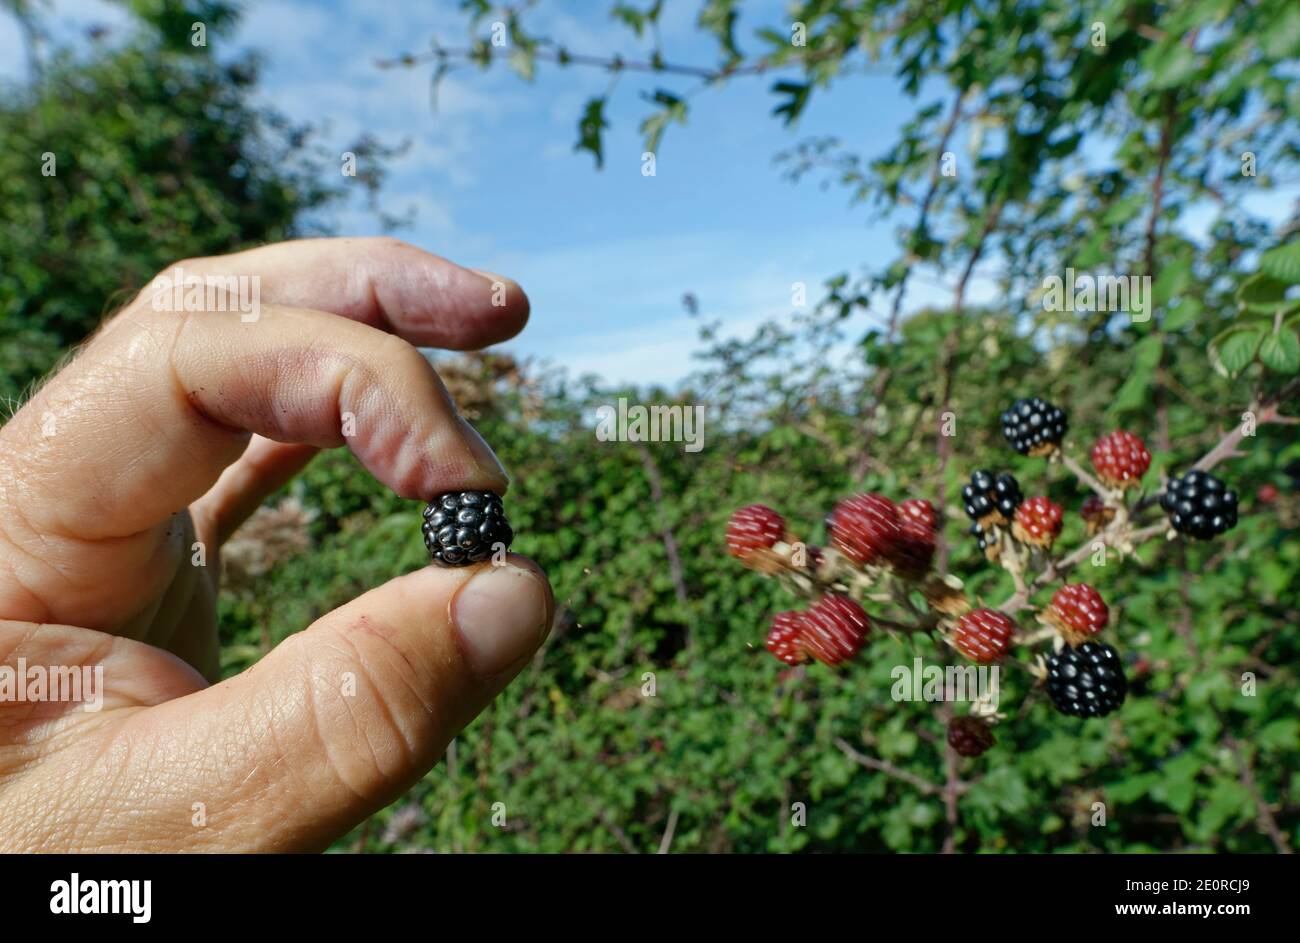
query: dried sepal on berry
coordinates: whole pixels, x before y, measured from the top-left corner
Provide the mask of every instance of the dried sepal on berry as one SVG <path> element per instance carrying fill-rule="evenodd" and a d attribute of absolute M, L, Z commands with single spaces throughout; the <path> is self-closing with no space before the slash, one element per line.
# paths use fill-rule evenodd
<path fill-rule="evenodd" d="M 1116 516 L 1116 508 L 1108 507 L 1098 495 L 1090 495 L 1083 503 L 1080 510 L 1080 514 L 1084 519 L 1088 536 L 1095 535 L 1105 528 Z"/>
<path fill-rule="evenodd" d="M 943 577 L 936 574 L 930 577 L 921 587 L 921 591 L 929 607 L 936 612 L 951 616 L 960 616 L 970 611 L 972 607 L 966 596 L 963 585 L 958 577 L 950 575 Z"/>

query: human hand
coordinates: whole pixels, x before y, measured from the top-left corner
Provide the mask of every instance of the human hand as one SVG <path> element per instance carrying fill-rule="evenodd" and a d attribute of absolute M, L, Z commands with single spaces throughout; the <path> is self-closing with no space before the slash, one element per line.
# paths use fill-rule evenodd
<path fill-rule="evenodd" d="M 507 565 L 421 569 L 375 588 L 290 637 L 244 674 L 209 686 L 219 664 L 215 613 L 219 547 L 264 500 L 299 471 L 320 448 L 346 445 L 382 483 L 412 501 L 460 489 L 505 490 L 506 474 L 477 433 L 459 418 L 441 380 L 413 344 L 464 350 L 513 337 L 527 320 L 528 302 L 518 286 L 388 239 L 305 240 L 178 264 L 185 276 L 250 276 L 261 289 L 256 321 L 236 311 L 158 311 L 148 287 L 0 429 L 0 851 L 281 851 L 320 849 L 409 788 L 532 656 L 550 627 L 555 602 L 543 573 L 530 561 L 512 554 Z M 29 670 L 102 668 L 102 709 L 14 694 L 20 658 Z"/>

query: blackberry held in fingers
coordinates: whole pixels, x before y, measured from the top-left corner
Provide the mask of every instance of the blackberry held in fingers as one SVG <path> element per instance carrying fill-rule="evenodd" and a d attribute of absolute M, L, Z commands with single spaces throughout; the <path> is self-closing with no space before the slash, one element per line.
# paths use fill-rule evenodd
<path fill-rule="evenodd" d="M 491 491 L 459 491 L 442 494 L 425 508 L 422 530 L 425 543 L 435 563 L 450 567 L 470 565 L 489 559 L 500 544 L 508 549 L 514 535 L 505 515 L 502 498 Z"/>
<path fill-rule="evenodd" d="M 1018 400 L 1000 416 L 1004 435 L 1011 446 L 1021 454 L 1033 456 L 1049 455 L 1058 449 L 1068 429 L 1068 419 L 1063 410 L 1040 398 L 1035 397 Z"/>
<path fill-rule="evenodd" d="M 1182 476 L 1171 479 L 1161 500 L 1161 506 L 1166 512 L 1175 531 L 1202 540 L 1208 540 L 1233 528 L 1237 524 L 1238 498 L 1235 492 L 1226 488 L 1222 481 L 1205 471 L 1194 469 Z"/>
<path fill-rule="evenodd" d="M 1085 642 L 1077 647 L 1067 646 L 1047 659 L 1047 691 L 1052 702 L 1058 711 L 1068 715 L 1082 717 L 1099 717 L 1109 714 L 1121 706 L 1127 693 L 1127 682 L 1118 653 L 1112 646 L 1094 642 Z"/>

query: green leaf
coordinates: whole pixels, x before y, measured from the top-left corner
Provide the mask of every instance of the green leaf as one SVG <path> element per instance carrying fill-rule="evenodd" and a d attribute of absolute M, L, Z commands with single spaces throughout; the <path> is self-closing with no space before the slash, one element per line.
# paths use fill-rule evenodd
<path fill-rule="evenodd" d="M 1225 376 L 1231 376 L 1238 373 L 1252 362 L 1266 332 L 1264 328 L 1247 325 L 1235 325 L 1218 334 L 1209 344 L 1209 354 L 1216 371 Z"/>
<path fill-rule="evenodd" d="M 788 100 L 777 106 L 772 113 L 776 116 L 784 116 L 784 123 L 789 126 L 797 119 L 807 103 L 811 92 L 811 84 L 785 81 L 776 82 L 772 89 L 775 94 L 787 96 Z"/>
<path fill-rule="evenodd" d="M 574 150 L 589 150 L 595 158 L 597 168 L 603 167 L 603 132 L 608 126 L 604 116 L 604 108 L 607 101 L 606 97 L 596 97 L 588 100 L 579 123 L 579 140 Z"/>
<path fill-rule="evenodd" d="M 1258 352 L 1260 360 L 1271 370 L 1281 373 L 1295 373 L 1300 370 L 1300 338 L 1292 330 L 1280 330 L 1264 337 Z"/>
<path fill-rule="evenodd" d="M 1165 331 L 1171 332 L 1178 331 L 1192 324 L 1203 312 L 1203 308 L 1200 302 L 1192 298 L 1183 298 L 1177 305 L 1169 309 L 1162 322 L 1162 326 Z"/>
<path fill-rule="evenodd" d="M 1300 284 L 1300 240 L 1295 240 L 1269 250 L 1262 255 L 1260 261 L 1260 271 L 1278 281 L 1291 285 Z"/>
<path fill-rule="evenodd" d="M 1259 38 L 1261 48 L 1270 57 L 1276 59 L 1293 59 L 1300 54 L 1300 7 L 1291 5 L 1268 28 L 1261 31 Z"/>
<path fill-rule="evenodd" d="M 684 100 L 667 91 L 659 89 L 648 99 L 661 106 L 660 110 L 648 116 L 640 125 L 640 130 L 645 140 L 645 150 L 657 154 L 663 133 L 671 122 L 686 123 L 687 107 Z"/>
<path fill-rule="evenodd" d="M 1180 259 L 1162 268 L 1152 287 L 1152 305 L 1157 308 L 1165 305 L 1172 299 L 1179 297 L 1191 281 L 1191 261 L 1187 259 Z"/>
<path fill-rule="evenodd" d="M 1236 295 L 1239 305 L 1247 310 L 1262 313 L 1272 313 L 1285 303 L 1286 284 L 1265 273 L 1261 272 L 1251 276 L 1239 287 Z"/>
<path fill-rule="evenodd" d="M 1196 70 L 1196 58 L 1192 49 L 1177 40 L 1167 40 L 1150 48 L 1143 57 L 1145 64 L 1150 67 L 1152 88 L 1160 90 L 1174 88 L 1186 82 Z"/>

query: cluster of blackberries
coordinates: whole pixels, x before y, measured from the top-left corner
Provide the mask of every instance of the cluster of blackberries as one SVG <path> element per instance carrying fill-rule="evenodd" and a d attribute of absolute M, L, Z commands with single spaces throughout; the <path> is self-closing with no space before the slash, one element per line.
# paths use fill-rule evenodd
<path fill-rule="evenodd" d="M 1238 499 L 1235 492 L 1226 488 L 1221 480 L 1204 471 L 1193 469 L 1182 476 L 1171 479 L 1161 500 L 1161 505 L 1168 515 L 1172 526 L 1176 531 L 1201 540 L 1208 540 L 1234 527 L 1237 523 Z"/>
<path fill-rule="evenodd" d="M 462 491 L 443 494 L 428 505 L 424 512 L 423 537 L 434 562 L 444 566 L 463 566 L 487 560 L 498 547 L 508 549 L 514 535 L 505 515 L 502 498 L 491 491 Z"/>
<path fill-rule="evenodd" d="M 981 552 L 988 554 L 995 551 L 997 543 L 992 531 L 995 526 L 1006 526 L 1012 521 L 1023 498 L 1018 482 L 1010 473 L 995 473 L 982 469 L 973 473 L 969 483 L 963 487 L 961 494 L 965 511 L 972 521 L 969 531 L 977 540 Z"/>

